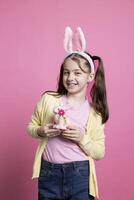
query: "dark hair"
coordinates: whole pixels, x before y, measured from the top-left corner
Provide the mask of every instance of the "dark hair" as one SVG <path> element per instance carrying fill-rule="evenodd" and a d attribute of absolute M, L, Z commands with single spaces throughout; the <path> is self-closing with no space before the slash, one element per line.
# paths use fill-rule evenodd
<path fill-rule="evenodd" d="M 99 63 L 95 74 L 94 83 L 91 89 L 90 93 L 92 100 L 93 107 L 98 114 L 100 113 L 102 117 L 102 123 L 104 123 L 108 120 L 109 116 L 109 112 L 107 100 L 106 86 L 105 81 L 105 75 L 104 71 L 103 62 L 101 58 L 97 56 L 91 56 L 89 53 L 85 52 L 92 58 L 93 62 L 96 60 L 98 60 Z"/>
<path fill-rule="evenodd" d="M 106 92 L 105 77 L 103 65 L 102 59 L 100 57 L 96 56 L 91 56 L 88 52 L 84 52 L 87 54 L 91 57 L 92 61 L 98 60 L 99 62 L 98 66 L 96 70 L 94 81 L 94 83 L 91 89 L 90 94 L 90 95 L 92 99 L 92 105 L 96 113 L 101 115 L 102 119 L 102 124 L 106 122 L 108 120 L 109 116 L 109 112 L 108 108 Z M 91 71 L 91 67 L 88 61 L 82 56 L 76 53 L 73 53 L 71 54 L 65 58 L 61 66 L 59 77 L 58 81 L 57 90 L 56 92 L 50 91 L 45 91 L 56 96 L 67 95 L 67 91 L 63 84 L 63 70 L 64 64 L 68 58 L 70 58 L 76 61 L 81 69 L 82 70 L 79 59 L 82 58 L 86 61 L 85 64 L 89 67 L 89 71 Z"/>

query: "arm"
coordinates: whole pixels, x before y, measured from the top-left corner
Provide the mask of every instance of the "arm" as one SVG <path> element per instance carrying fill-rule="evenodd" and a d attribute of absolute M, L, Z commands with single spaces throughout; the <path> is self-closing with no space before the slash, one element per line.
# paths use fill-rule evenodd
<path fill-rule="evenodd" d="M 101 117 L 99 117 L 101 116 L 97 117 L 97 123 L 94 124 L 94 128 L 91 129 L 93 130 L 87 130 L 87 133 L 85 134 L 83 138 L 79 143 L 79 145 L 81 148 L 87 155 L 92 157 L 93 159 L 98 160 L 103 158 L 105 153 L 105 139 L 104 130 L 105 124 L 102 124 L 101 121 Z M 88 131 L 90 131 L 93 133 L 88 133 Z"/>
<path fill-rule="evenodd" d="M 48 117 L 44 114 L 46 114 L 46 110 L 48 107 L 48 105 L 46 103 L 46 96 L 48 94 L 43 95 L 38 103 L 37 103 L 33 113 L 31 117 L 31 119 L 27 127 L 27 131 L 32 137 L 40 139 L 44 138 L 53 137 L 54 137 L 60 134 L 60 131 L 57 129 L 53 128 L 53 123 L 48 123 L 44 124 L 44 118 L 45 116 Z M 49 99 L 47 99 L 48 102 L 50 103 Z"/>
<path fill-rule="evenodd" d="M 42 114 L 43 106 L 45 106 L 44 100 L 44 96 L 45 96 L 44 94 L 36 105 L 34 111 L 32 115 L 29 123 L 28 124 L 27 129 L 28 135 L 29 133 L 32 137 L 41 139 L 42 137 L 38 135 L 40 129 L 42 124 L 42 120 L 41 117 L 42 119 Z"/>

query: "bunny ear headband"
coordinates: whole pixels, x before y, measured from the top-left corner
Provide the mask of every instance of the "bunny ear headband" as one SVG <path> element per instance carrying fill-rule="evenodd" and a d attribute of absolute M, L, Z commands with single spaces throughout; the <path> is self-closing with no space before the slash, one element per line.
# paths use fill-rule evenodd
<path fill-rule="evenodd" d="M 90 56 L 84 52 L 86 48 L 86 42 L 84 34 L 81 28 L 79 27 L 77 27 L 76 32 L 78 38 L 73 38 L 73 32 L 72 30 L 68 25 L 65 29 L 64 47 L 65 50 L 68 54 L 69 55 L 73 53 L 74 53 L 78 54 L 82 56 L 90 63 L 91 69 L 91 73 L 94 74 L 95 72 L 94 68 L 94 64 Z M 73 49 L 73 42 L 75 42 L 77 46 L 77 50 L 75 52 Z"/>

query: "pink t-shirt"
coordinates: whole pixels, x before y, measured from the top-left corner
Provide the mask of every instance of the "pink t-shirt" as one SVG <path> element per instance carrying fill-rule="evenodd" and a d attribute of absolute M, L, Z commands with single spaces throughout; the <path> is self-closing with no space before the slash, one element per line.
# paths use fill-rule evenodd
<path fill-rule="evenodd" d="M 48 161 L 52 163 L 64 163 L 76 161 L 86 160 L 87 158 L 86 154 L 85 154 L 77 144 L 70 140 L 62 137 L 63 136 L 55 136 L 57 137 L 49 138 L 49 139 L 43 154 L 43 159 Z M 88 118 L 90 110 L 90 105 L 87 98 L 86 98 L 85 102 L 80 105 L 74 106 L 70 108 L 70 109 L 66 111 L 66 115 L 69 119 L 71 122 L 71 123 L 80 128 L 83 129 L 85 128 Z M 64 95 L 60 98 L 62 98 L 62 102 L 65 104 L 67 104 L 67 97 L 68 96 Z"/>

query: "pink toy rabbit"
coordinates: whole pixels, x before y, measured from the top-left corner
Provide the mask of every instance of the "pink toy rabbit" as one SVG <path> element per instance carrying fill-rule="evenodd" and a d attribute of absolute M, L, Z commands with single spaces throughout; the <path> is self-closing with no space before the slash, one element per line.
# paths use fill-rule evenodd
<path fill-rule="evenodd" d="M 66 111 L 72 107 L 68 104 L 65 105 L 61 105 L 55 108 L 54 109 L 54 114 L 55 112 L 54 119 L 54 124 L 53 128 L 55 128 L 65 130 L 67 129 L 67 125 L 71 124 L 69 122 L 69 120 L 66 115 Z"/>

